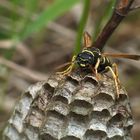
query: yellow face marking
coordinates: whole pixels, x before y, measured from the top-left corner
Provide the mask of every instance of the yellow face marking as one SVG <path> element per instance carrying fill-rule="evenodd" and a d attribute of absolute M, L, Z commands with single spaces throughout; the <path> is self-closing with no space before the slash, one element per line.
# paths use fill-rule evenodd
<path fill-rule="evenodd" d="M 83 64 L 80 64 L 81 67 L 85 67 L 87 65 Z"/>
<path fill-rule="evenodd" d="M 81 59 L 79 60 L 86 61 L 86 59 L 79 58 Z"/>

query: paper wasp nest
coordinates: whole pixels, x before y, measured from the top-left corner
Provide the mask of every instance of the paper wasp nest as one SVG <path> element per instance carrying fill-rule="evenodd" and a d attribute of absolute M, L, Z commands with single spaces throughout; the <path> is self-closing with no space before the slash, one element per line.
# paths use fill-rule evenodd
<path fill-rule="evenodd" d="M 21 99 L 15 108 L 15 110 L 6 127 L 3 136 L 3 140 L 132 140 L 131 133 L 131 129 L 133 125 L 133 121 L 130 108 L 129 101 L 126 91 L 122 87 L 120 90 L 120 98 L 116 100 L 115 96 L 116 92 L 113 79 L 107 76 L 103 75 L 98 83 L 94 76 L 90 75 L 84 75 L 80 76 L 74 72 L 71 75 L 63 78 L 61 76 L 55 75 L 47 80 L 49 81 L 38 83 L 30 87 L 23 95 Z"/>

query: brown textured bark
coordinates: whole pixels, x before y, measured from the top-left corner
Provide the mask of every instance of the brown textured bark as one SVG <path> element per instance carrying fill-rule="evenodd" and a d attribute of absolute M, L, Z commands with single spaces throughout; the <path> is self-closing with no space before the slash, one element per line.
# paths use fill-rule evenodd
<path fill-rule="evenodd" d="M 114 9 L 114 11 L 110 19 L 105 26 L 97 38 L 97 40 L 93 43 L 93 47 L 94 46 L 101 50 L 103 49 L 106 43 L 114 31 L 119 25 L 121 22 L 127 15 L 131 10 L 131 5 L 133 4 L 134 0 L 119 0 L 118 4 Z"/>
<path fill-rule="evenodd" d="M 54 75 L 47 80 L 49 81 L 38 83 L 30 87 L 23 95 L 21 99 L 17 105 L 16 104 L 15 110 L 7 125 L 4 132 L 3 139 L 6 140 L 132 140 L 131 134 L 130 132 L 133 125 L 133 121 L 128 97 L 126 92 L 124 88 L 120 87 L 120 98 L 116 100 L 115 96 L 116 92 L 113 79 L 107 76 L 103 75 L 98 82 L 92 74 L 84 74 L 80 75 L 75 72 L 73 72 L 70 76 L 62 77 Z"/>

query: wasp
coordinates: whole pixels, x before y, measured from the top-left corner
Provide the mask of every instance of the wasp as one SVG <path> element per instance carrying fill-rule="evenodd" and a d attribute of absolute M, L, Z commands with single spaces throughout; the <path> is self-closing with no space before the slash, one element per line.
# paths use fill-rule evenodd
<path fill-rule="evenodd" d="M 89 71 L 89 70 L 95 74 L 95 76 L 97 79 L 97 80 L 101 79 L 99 77 L 99 73 L 103 73 L 109 71 L 111 72 L 113 77 L 116 89 L 117 97 L 119 97 L 119 84 L 120 84 L 118 76 L 118 70 L 117 65 L 116 63 L 112 63 L 108 57 L 123 58 L 125 58 L 135 60 L 140 60 L 140 55 L 128 54 L 123 54 L 105 53 L 101 53 L 101 51 L 97 48 L 92 45 L 92 41 L 91 37 L 88 32 L 84 32 L 84 47 L 82 51 L 77 55 L 74 55 L 70 63 L 66 63 L 65 65 L 71 64 L 70 65 L 66 70 L 65 70 L 61 72 L 57 72 L 57 74 L 68 75 L 72 71 L 75 66 L 75 64 L 79 64 L 77 65 L 84 71 Z"/>

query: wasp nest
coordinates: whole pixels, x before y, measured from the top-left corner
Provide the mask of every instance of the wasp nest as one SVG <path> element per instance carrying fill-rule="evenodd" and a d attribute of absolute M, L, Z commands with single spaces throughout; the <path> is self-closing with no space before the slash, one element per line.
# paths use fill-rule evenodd
<path fill-rule="evenodd" d="M 55 75 L 49 78 L 48 81 L 38 83 L 30 87 L 23 95 L 21 99 L 17 105 L 16 104 L 15 110 L 6 127 L 3 136 L 3 140 L 132 140 L 131 133 L 131 129 L 133 125 L 133 121 L 128 97 L 126 92 L 124 88 L 120 87 L 120 97 L 117 99 L 115 98 L 116 92 L 113 79 L 108 76 L 103 75 L 98 82 L 95 77 L 91 74 L 79 75 L 74 72 L 70 75 L 65 77 Z"/>

